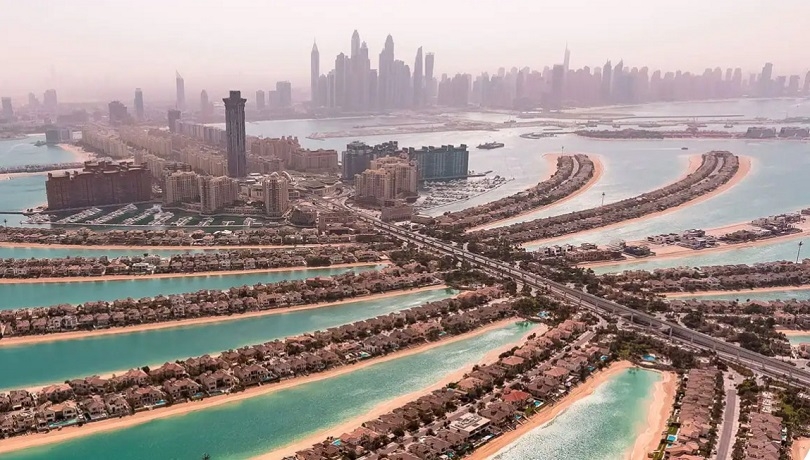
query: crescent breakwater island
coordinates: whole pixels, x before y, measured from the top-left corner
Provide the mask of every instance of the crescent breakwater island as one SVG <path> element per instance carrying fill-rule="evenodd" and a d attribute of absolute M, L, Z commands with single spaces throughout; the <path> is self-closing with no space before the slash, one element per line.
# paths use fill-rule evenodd
<path fill-rule="evenodd" d="M 16 434 L 54 430 L 76 425 L 80 428 L 86 423 L 94 422 L 95 430 L 77 431 L 73 437 L 103 430 L 104 420 L 196 401 L 204 398 L 219 397 L 224 400 L 232 393 L 237 393 L 253 386 L 263 387 L 250 395 L 274 391 L 274 385 L 289 379 L 288 387 L 297 378 L 323 372 L 336 371 L 363 361 L 373 363 L 375 359 L 387 355 L 392 359 L 426 344 L 430 346 L 467 334 L 513 323 L 518 317 L 518 304 L 498 285 L 461 294 L 457 298 L 433 302 L 398 312 L 326 330 L 223 352 L 214 356 L 207 355 L 165 364 L 155 369 L 146 366 L 106 378 L 94 376 L 46 386 L 33 393 L 26 389 L 13 390 L 0 396 L 5 412 L 2 416 L 4 426 L 9 420 L 16 428 Z M 0 454 L 57 441 L 65 438 L 57 432 L 0 443 Z M 182 406 L 189 411 L 201 409 L 196 403 Z M 166 415 L 177 415 L 178 411 L 169 409 Z M 132 423 L 144 422 L 135 416 Z M 113 420 L 109 429 L 117 428 Z"/>
<path fill-rule="evenodd" d="M 496 245 L 500 242 L 511 244 L 533 245 L 550 242 L 563 237 L 595 229 L 604 229 L 638 219 L 649 218 L 691 203 L 713 192 L 719 193 L 740 180 L 750 170 L 750 161 L 744 161 L 745 167 L 741 166 L 740 158 L 726 151 L 714 151 L 702 155 L 700 165 L 696 170 L 677 182 L 657 190 L 628 199 L 598 207 L 488 230 L 473 232 L 465 236 L 466 240 L 475 244 Z"/>
<path fill-rule="evenodd" d="M 569 199 L 593 185 L 601 174 L 601 163 L 597 166 L 590 156 L 581 154 L 575 155 L 548 155 L 548 161 L 556 165 L 556 170 L 550 178 L 522 192 L 482 205 L 451 213 L 446 213 L 435 219 L 435 226 L 431 228 L 438 232 L 452 234 L 463 232 L 470 232 L 497 224 L 506 219 L 533 212 L 544 207 Z"/>

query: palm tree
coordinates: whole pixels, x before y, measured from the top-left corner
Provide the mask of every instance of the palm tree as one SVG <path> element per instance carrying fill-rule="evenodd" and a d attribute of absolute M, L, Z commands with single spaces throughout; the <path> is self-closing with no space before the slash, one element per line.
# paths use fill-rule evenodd
<path fill-rule="evenodd" d="M 207 453 L 205 453 L 201 458 L 201 460 L 211 460 L 211 456 Z"/>

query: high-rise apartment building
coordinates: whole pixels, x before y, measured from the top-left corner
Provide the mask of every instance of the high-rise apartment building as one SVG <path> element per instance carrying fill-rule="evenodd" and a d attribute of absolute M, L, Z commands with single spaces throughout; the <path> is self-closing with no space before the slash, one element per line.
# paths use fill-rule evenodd
<path fill-rule="evenodd" d="M 310 99 L 313 107 L 320 107 L 324 104 L 320 97 L 319 85 L 320 71 L 320 55 L 316 44 L 314 41 L 311 53 L 311 88 Z"/>
<path fill-rule="evenodd" d="M 766 63 L 763 67 L 759 80 L 759 96 L 766 97 L 771 95 L 772 83 L 773 63 Z"/>
<path fill-rule="evenodd" d="M 2 97 L 2 110 L 3 118 L 10 121 L 14 118 L 14 112 L 12 104 L 12 99 L 9 97 Z"/>
<path fill-rule="evenodd" d="M 423 56 L 422 47 L 419 47 L 415 59 L 413 75 L 413 107 L 421 107 L 424 103 L 424 92 L 423 69 Z"/>
<path fill-rule="evenodd" d="M 49 173 L 46 182 L 46 193 L 49 210 L 56 210 L 80 208 L 95 206 L 123 204 L 147 201 L 151 200 L 151 174 L 145 165 L 135 165 L 131 162 L 124 162 L 118 163 L 101 161 L 103 162 L 86 162 L 84 168 L 81 172 L 67 172 L 60 174 Z"/>
<path fill-rule="evenodd" d="M 461 144 L 460 146 L 446 145 L 439 147 L 423 147 L 420 149 L 408 148 L 408 154 L 409 159 L 416 162 L 419 173 L 419 180 L 443 180 L 447 179 L 467 177 L 469 173 L 469 154 L 466 144 Z"/>
<path fill-rule="evenodd" d="M 108 104 L 109 114 L 109 121 L 110 125 L 116 126 L 128 123 L 129 121 L 129 116 L 127 108 L 124 104 L 119 101 L 113 101 Z"/>
<path fill-rule="evenodd" d="M 256 109 L 260 111 L 265 109 L 265 92 L 262 90 L 257 90 L 256 93 Z"/>
<path fill-rule="evenodd" d="M 143 94 L 141 88 L 136 88 L 135 91 L 134 102 L 135 114 L 138 121 L 142 121 L 144 118 L 144 107 Z"/>
<path fill-rule="evenodd" d="M 225 106 L 227 147 L 228 171 L 228 176 L 236 178 L 244 178 L 247 174 L 246 154 L 245 107 L 246 99 L 242 98 L 240 91 L 230 91 L 229 97 L 223 99 Z"/>
<path fill-rule="evenodd" d="M 436 81 L 434 75 L 434 70 L 435 58 L 434 53 L 428 52 L 425 56 L 425 75 L 424 79 L 425 85 L 425 100 L 427 104 L 431 104 L 435 103 L 436 91 Z"/>
<path fill-rule="evenodd" d="M 380 169 L 369 169 L 355 176 L 355 198 L 359 203 L 374 204 L 382 204 L 385 200 L 390 200 L 394 198 L 393 189 L 391 185 L 392 179 L 390 175 L 387 171 Z"/>
<path fill-rule="evenodd" d="M 170 173 L 165 176 L 165 187 L 163 200 L 165 204 L 172 204 L 190 202 L 197 202 L 200 198 L 200 190 L 198 176 L 196 173 L 189 171 L 176 171 Z"/>
<path fill-rule="evenodd" d="M 201 212 L 204 214 L 211 214 L 235 202 L 238 197 L 239 185 L 235 179 L 224 176 L 212 177 L 214 176 L 201 176 L 198 181 L 201 206 Z"/>
<path fill-rule="evenodd" d="M 174 109 L 169 109 L 167 115 L 168 127 L 170 132 L 173 133 L 178 132 L 178 128 L 177 123 L 181 118 L 181 111 Z"/>
<path fill-rule="evenodd" d="M 55 89 L 49 89 L 44 92 L 43 99 L 43 105 L 44 109 L 50 113 L 56 113 L 58 109 L 57 93 Z"/>
<path fill-rule="evenodd" d="M 262 184 L 263 190 L 263 196 L 266 214 L 272 217 L 281 217 L 290 209 L 289 190 L 289 183 L 285 177 L 277 172 L 272 172 L 269 177 L 264 180 Z"/>
<path fill-rule="evenodd" d="M 278 103 L 278 107 L 285 108 L 291 107 L 292 93 L 291 83 L 288 81 L 280 81 L 276 83 L 276 95 Z"/>
<path fill-rule="evenodd" d="M 341 179 L 344 181 L 353 181 L 356 175 L 370 168 L 371 161 L 375 159 L 396 154 L 399 150 L 397 141 L 391 141 L 373 146 L 370 146 L 362 142 L 356 141 L 348 144 L 346 149 L 342 155 L 342 170 Z"/>
<path fill-rule="evenodd" d="M 185 110 L 185 91 L 184 80 L 182 76 L 176 71 L 176 109 L 181 111 Z"/>
<path fill-rule="evenodd" d="M 392 156 L 372 160 L 370 164 L 370 169 L 380 169 L 386 171 L 390 177 L 389 185 L 392 189 L 386 195 L 395 198 L 416 196 L 418 193 L 418 169 L 416 163 L 404 158 Z"/>

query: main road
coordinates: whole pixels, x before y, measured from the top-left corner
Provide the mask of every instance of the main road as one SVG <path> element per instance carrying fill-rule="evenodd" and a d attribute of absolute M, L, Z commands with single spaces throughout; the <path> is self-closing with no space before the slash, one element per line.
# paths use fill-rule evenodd
<path fill-rule="evenodd" d="M 629 317 L 631 322 L 642 325 L 673 340 L 716 353 L 720 357 L 728 361 L 738 362 L 760 373 L 777 379 L 793 381 L 810 386 L 810 373 L 787 362 L 760 354 L 654 316 L 550 280 L 518 268 L 508 263 L 470 252 L 458 246 L 413 232 L 392 224 L 383 222 L 376 218 L 342 205 L 341 210 L 353 212 L 361 219 L 371 224 L 380 230 L 403 241 L 427 248 L 439 253 L 453 256 L 498 276 L 511 278 L 537 288 L 545 289 L 562 298 L 579 302 L 580 306 L 604 313 L 625 317 Z"/>

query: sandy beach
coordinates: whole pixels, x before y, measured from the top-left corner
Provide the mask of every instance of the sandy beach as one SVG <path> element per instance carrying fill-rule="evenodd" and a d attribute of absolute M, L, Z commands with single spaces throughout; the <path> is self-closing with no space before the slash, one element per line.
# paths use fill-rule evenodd
<path fill-rule="evenodd" d="M 498 356 L 502 353 L 525 341 L 528 336 L 532 334 L 543 335 L 548 329 L 546 325 L 533 328 L 517 341 L 489 351 L 479 362 L 468 365 L 461 369 L 446 375 L 439 381 L 430 386 L 385 402 L 366 413 L 314 434 L 309 435 L 282 448 L 271 451 L 253 458 L 256 460 L 276 460 L 285 456 L 293 455 L 298 451 L 305 449 L 331 436 L 338 437 L 344 433 L 351 432 L 363 423 L 376 418 L 421 397 L 445 386 L 449 383 L 461 380 L 474 364 L 482 365 L 490 364 L 498 360 Z"/>
<path fill-rule="evenodd" d="M 35 434 L 7 439 L 0 443 L 0 454 L 3 454 L 33 447 L 53 444 L 108 431 L 123 429 L 158 419 L 187 414 L 192 412 L 245 400 L 254 397 L 272 393 L 304 384 L 323 380 L 345 374 L 377 364 L 424 352 L 430 349 L 478 336 L 495 329 L 504 327 L 515 322 L 515 317 L 494 323 L 468 333 L 433 342 L 377 358 L 367 360 L 354 365 L 340 367 L 329 371 L 251 388 L 239 393 L 213 397 L 199 401 L 180 404 L 170 407 L 141 412 L 134 415 L 116 419 L 111 419 L 87 424 L 82 427 L 72 427 L 46 433 Z"/>
<path fill-rule="evenodd" d="M 588 153 L 588 156 L 594 164 L 594 173 L 590 180 L 578 190 L 568 196 L 549 204 L 528 210 L 511 217 L 499 220 L 475 227 L 466 230 L 465 233 L 468 233 L 480 230 L 485 230 L 501 226 L 503 226 L 505 222 L 509 222 L 544 209 L 562 204 L 582 194 L 587 191 L 600 180 L 604 170 L 604 166 L 599 155 Z M 549 165 L 547 170 L 551 171 L 546 180 L 552 176 L 556 170 L 556 163 L 561 154 L 549 154 L 543 155 Z"/>
<path fill-rule="evenodd" d="M 372 301 L 407 294 L 411 294 L 449 288 L 442 284 L 413 289 L 391 291 L 383 293 L 349 298 L 332 302 L 322 302 L 313 304 L 259 311 L 223 316 L 214 316 L 188 319 L 157 323 L 142 324 L 128 327 L 113 327 L 108 329 L 55 333 L 14 337 L 7 337 L 0 340 L 0 347 L 4 347 L 28 345 L 39 343 L 69 340 L 75 340 L 110 335 L 135 333 L 147 331 L 225 322 L 243 319 L 281 314 L 342 305 L 348 303 L 363 301 Z"/>
<path fill-rule="evenodd" d="M 803 285 L 799 286 L 779 286 L 758 288 L 742 290 L 717 290 L 707 291 L 685 292 L 660 293 L 667 298 L 700 297 L 709 296 L 737 296 L 740 300 L 745 300 L 747 294 L 767 293 L 772 292 L 810 290 L 810 285 Z"/>
<path fill-rule="evenodd" d="M 120 281 L 177 278 L 239 275 L 269 273 L 288 271 L 295 271 L 325 269 L 333 269 L 363 267 L 391 264 L 387 259 L 379 262 L 364 262 L 341 264 L 319 267 L 296 266 L 292 267 L 282 267 L 266 269 L 213 271 L 185 273 L 161 273 L 149 275 L 115 275 L 72 277 L 32 278 L 0 278 L 0 285 L 5 284 L 57 283 L 68 283 L 102 281 Z"/>
<path fill-rule="evenodd" d="M 357 243 L 335 243 L 313 244 L 287 245 L 228 245 L 198 246 L 155 246 L 133 245 L 78 245 L 56 244 L 19 243 L 11 242 L 0 242 L 0 247 L 15 248 L 46 249 L 67 249 L 90 250 L 141 250 L 148 253 L 150 251 L 168 251 L 183 252 L 195 250 L 229 250 L 252 249 L 289 249 L 313 247 L 331 247 L 353 246 Z"/>
<path fill-rule="evenodd" d="M 599 227 L 579 232 L 562 235 L 555 237 L 530 241 L 522 244 L 523 247 L 541 244 L 550 244 L 569 239 L 601 232 L 658 217 L 678 211 L 687 207 L 701 203 L 717 196 L 729 190 L 739 183 L 750 173 L 752 165 L 751 158 L 744 156 L 739 156 L 739 168 L 729 181 L 712 191 L 677 206 L 636 218 L 622 221 Z M 682 177 L 674 182 L 678 182 L 689 174 L 693 173 L 700 166 L 702 155 L 690 156 L 689 163 L 689 169 Z"/>
<path fill-rule="evenodd" d="M 775 330 L 776 332 L 780 332 L 787 336 L 810 336 L 810 330 L 804 330 L 786 329 L 776 328 Z"/>
<path fill-rule="evenodd" d="M 68 143 L 61 143 L 56 145 L 66 151 L 72 154 L 75 162 L 83 162 L 88 161 L 96 157 L 94 154 L 86 151 L 81 147 L 77 145 Z"/>
<path fill-rule="evenodd" d="M 791 460 L 807 460 L 810 456 L 807 454 L 810 454 L 810 438 L 798 438 L 793 440 L 791 451 Z"/>
<path fill-rule="evenodd" d="M 501 435 L 475 451 L 467 459 L 472 460 L 483 460 L 488 459 L 512 444 L 525 434 L 551 421 L 561 414 L 577 401 L 592 394 L 596 388 L 617 374 L 627 369 L 632 368 L 633 364 L 628 361 L 619 361 L 612 364 L 606 369 L 594 375 L 590 379 L 576 387 L 562 399 L 553 403 L 549 406 L 545 406 L 525 423 L 514 430 Z"/>
<path fill-rule="evenodd" d="M 651 405 L 647 408 L 648 416 L 644 425 L 645 429 L 637 439 L 629 455 L 629 460 L 644 460 L 648 458 L 647 454 L 656 450 L 659 446 L 662 432 L 667 429 L 669 417 L 674 405 L 678 387 L 678 383 L 676 375 L 671 372 L 662 372 L 662 379 L 655 384 L 653 392 L 653 400 Z"/>
<path fill-rule="evenodd" d="M 0 180 L 4 180 L 16 178 L 20 177 L 37 176 L 44 176 L 48 174 L 60 175 L 66 172 L 78 171 L 78 168 L 70 168 L 68 169 L 62 169 L 46 171 L 30 172 L 20 172 L 0 174 Z"/>

